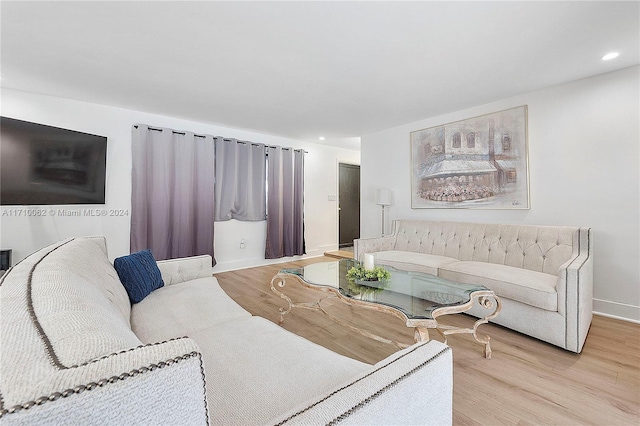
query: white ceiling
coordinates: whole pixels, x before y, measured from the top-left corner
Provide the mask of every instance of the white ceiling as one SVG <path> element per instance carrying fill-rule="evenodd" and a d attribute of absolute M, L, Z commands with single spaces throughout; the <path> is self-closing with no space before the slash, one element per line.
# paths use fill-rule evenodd
<path fill-rule="evenodd" d="M 0 3 L 1 29 L 0 73 L 3 87 L 143 111 L 315 142 L 323 135 L 329 144 L 358 144 L 358 137 L 383 129 L 542 88 L 639 64 L 639 2 L 579 2 L 96 2 L 4 2 Z M 605 63 L 599 57 L 614 49 L 621 57 Z"/>

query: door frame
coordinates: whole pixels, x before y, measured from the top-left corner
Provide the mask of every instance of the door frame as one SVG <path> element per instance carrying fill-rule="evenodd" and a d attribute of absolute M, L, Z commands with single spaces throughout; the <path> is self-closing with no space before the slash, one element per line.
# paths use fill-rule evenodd
<path fill-rule="evenodd" d="M 360 162 L 344 160 L 337 159 L 336 162 L 336 202 L 335 208 L 336 216 L 336 233 L 337 249 L 340 250 L 340 212 L 339 208 L 340 204 L 340 164 L 351 165 L 357 166 L 361 168 Z M 362 220 L 362 216 L 361 201 L 362 192 L 359 194 L 360 198 L 360 220 Z M 362 182 L 360 180 L 360 185 Z M 359 227 L 362 228 L 362 225 Z"/>

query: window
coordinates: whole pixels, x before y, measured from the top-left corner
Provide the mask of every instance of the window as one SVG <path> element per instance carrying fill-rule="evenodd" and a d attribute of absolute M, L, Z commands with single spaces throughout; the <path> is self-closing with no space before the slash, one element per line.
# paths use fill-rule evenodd
<path fill-rule="evenodd" d="M 452 147 L 455 148 L 461 148 L 461 135 L 459 132 L 455 132 L 452 138 Z"/>
<path fill-rule="evenodd" d="M 472 132 L 468 134 L 467 135 L 467 147 L 470 148 L 475 148 L 475 134 L 476 133 Z"/>
<path fill-rule="evenodd" d="M 502 142 L 502 147 L 503 151 L 510 151 L 511 147 L 511 137 L 510 133 L 506 133 L 503 135 Z"/>

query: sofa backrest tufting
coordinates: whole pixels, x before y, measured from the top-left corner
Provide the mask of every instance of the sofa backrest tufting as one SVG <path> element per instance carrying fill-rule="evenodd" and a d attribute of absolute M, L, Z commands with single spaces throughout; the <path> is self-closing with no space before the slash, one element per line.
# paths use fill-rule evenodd
<path fill-rule="evenodd" d="M 396 220 L 395 225 L 395 237 L 394 250 L 407 251 L 452 257 L 465 261 L 479 261 L 506 265 L 556 275 L 561 265 L 569 260 L 577 242 L 579 227 L 485 224 L 451 222 Z"/>

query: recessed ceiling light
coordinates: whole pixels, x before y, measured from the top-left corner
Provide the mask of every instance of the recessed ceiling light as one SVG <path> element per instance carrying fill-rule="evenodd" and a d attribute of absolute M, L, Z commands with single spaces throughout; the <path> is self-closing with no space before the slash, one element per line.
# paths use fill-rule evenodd
<path fill-rule="evenodd" d="M 611 60 L 619 56 L 619 53 L 617 52 L 612 52 L 603 56 L 601 59 L 605 61 Z"/>
<path fill-rule="evenodd" d="M 319 139 L 320 141 L 324 141 L 325 139 L 325 137 L 324 136 L 320 136 Z"/>

